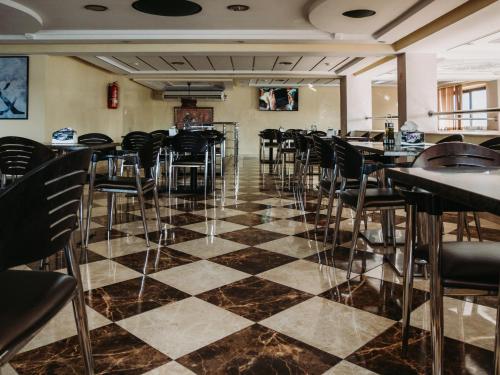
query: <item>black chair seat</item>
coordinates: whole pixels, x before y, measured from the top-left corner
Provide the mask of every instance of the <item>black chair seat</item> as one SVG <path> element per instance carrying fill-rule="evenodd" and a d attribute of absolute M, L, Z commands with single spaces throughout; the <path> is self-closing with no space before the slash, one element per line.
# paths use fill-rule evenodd
<path fill-rule="evenodd" d="M 107 176 L 96 181 L 94 187 L 96 189 L 100 189 L 104 190 L 108 189 L 111 190 L 115 189 L 124 190 L 130 190 L 137 191 L 136 177 L 127 177 L 117 176 L 107 177 Z M 151 178 L 141 178 L 141 182 L 142 190 L 146 191 L 154 187 L 155 180 Z"/>
<path fill-rule="evenodd" d="M 404 206 L 405 202 L 404 198 L 394 189 L 386 188 L 368 188 L 366 190 L 364 207 L 377 207 L 400 206 Z M 357 205 L 359 190 L 357 189 L 349 189 L 340 193 L 343 202 L 355 208 Z"/>
<path fill-rule="evenodd" d="M 444 287 L 457 288 L 477 289 L 497 291 L 500 279 L 500 248 L 497 243 L 479 242 L 444 242 L 442 249 L 442 276 Z"/>
<path fill-rule="evenodd" d="M 356 180 L 348 180 L 346 184 L 346 189 L 355 189 L 359 188 L 360 183 Z M 378 181 L 374 178 L 370 177 L 368 181 L 367 186 L 369 188 L 378 188 Z M 331 187 L 331 181 L 325 180 L 320 181 L 320 185 L 325 191 L 329 191 Z M 337 185 L 337 187 L 340 187 L 340 181 Z"/>
<path fill-rule="evenodd" d="M 73 277 L 55 272 L 22 271 L 16 270 L 0 271 L 0 291 L 3 301 L 0 315 L 0 354 L 6 348 L 11 348 L 33 335 L 61 310 L 68 301 L 72 299 L 77 283 Z"/>

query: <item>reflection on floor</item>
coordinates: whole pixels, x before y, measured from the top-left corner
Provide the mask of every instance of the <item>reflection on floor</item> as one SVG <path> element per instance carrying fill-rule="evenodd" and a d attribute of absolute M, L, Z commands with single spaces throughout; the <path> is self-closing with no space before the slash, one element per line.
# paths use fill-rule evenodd
<path fill-rule="evenodd" d="M 216 194 L 207 198 L 189 196 L 161 197 L 161 214 L 166 234 L 161 237 L 155 231 L 154 221 L 149 222 L 150 237 L 157 243 L 148 250 L 137 204 L 130 200 L 119 201 L 118 220 L 108 241 L 106 236 L 105 197 L 99 195 L 92 227 L 92 239 L 81 265 L 97 373 L 102 374 L 374 374 L 430 374 L 430 356 L 428 283 L 424 279 L 415 281 L 411 344 L 407 358 L 402 357 L 400 344 L 402 291 L 401 280 L 384 261 L 381 248 L 372 248 L 360 240 L 359 248 L 366 250 L 357 254 L 353 270 L 359 274 L 364 266 L 366 273 L 346 281 L 347 255 L 353 213 L 344 210 L 340 237 L 344 245 L 336 249 L 332 260 L 330 247 L 322 248 L 322 230 L 316 234 L 313 229 L 316 201 L 313 191 L 304 197 L 304 204 L 299 204 L 293 192 L 283 191 L 275 176 L 260 173 L 256 159 L 243 159 L 237 171 L 229 169 Z M 494 298 L 463 299 L 445 298 L 445 366 L 447 374 L 492 374 L 496 308 Z M 82 366 L 71 307 L 67 306 L 4 370 L 3 374 L 83 374 Z M 486 240 L 500 239 L 500 224 L 483 219 Z M 454 215 L 446 215 L 445 230 L 448 238 L 454 238 Z M 50 259 L 50 269 L 64 269 L 65 264 L 60 256 Z M 404 214 L 399 212 L 398 225 L 404 225 Z M 378 217 L 372 216 L 370 225 L 377 227 Z M 155 211 L 147 210 L 152 220 Z"/>

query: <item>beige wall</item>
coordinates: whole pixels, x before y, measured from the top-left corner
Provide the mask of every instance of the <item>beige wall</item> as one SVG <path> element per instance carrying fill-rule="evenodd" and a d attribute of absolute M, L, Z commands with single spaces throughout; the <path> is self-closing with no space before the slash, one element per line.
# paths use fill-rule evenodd
<path fill-rule="evenodd" d="M 397 86 L 372 86 L 372 116 L 385 116 L 389 114 L 394 115 L 398 115 L 398 107 Z M 379 120 L 373 119 L 373 130 L 384 130 L 384 126 L 385 120 L 381 119 Z M 398 121 L 394 119 L 394 123 L 397 129 Z"/>

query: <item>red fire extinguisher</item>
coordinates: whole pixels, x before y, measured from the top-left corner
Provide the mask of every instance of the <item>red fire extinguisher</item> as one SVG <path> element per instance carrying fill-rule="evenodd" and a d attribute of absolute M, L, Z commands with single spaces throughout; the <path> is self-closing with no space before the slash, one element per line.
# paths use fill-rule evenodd
<path fill-rule="evenodd" d="M 119 101 L 118 97 L 119 91 L 119 87 L 117 82 L 113 82 L 113 83 L 108 84 L 108 108 L 111 109 L 117 109 Z"/>

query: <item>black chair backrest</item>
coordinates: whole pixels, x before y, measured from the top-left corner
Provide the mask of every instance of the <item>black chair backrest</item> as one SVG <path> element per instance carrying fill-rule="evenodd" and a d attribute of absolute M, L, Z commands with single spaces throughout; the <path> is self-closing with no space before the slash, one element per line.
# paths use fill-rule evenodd
<path fill-rule="evenodd" d="M 463 142 L 464 140 L 464 136 L 461 134 L 452 134 L 442 139 L 435 143 L 438 144 L 452 142 Z"/>
<path fill-rule="evenodd" d="M 156 130 L 149 133 L 150 135 L 154 136 L 161 135 L 163 138 L 163 147 L 168 146 L 169 132 L 168 130 L 159 129 L 161 130 Z"/>
<path fill-rule="evenodd" d="M 23 177 L 0 194 L 0 212 L 4 213 L 0 219 L 0 271 L 13 267 L 45 258 L 60 250 L 67 245 L 71 234 L 75 228 L 80 200 L 86 179 L 91 153 L 89 149 L 68 153 L 63 156 L 48 161 L 29 172 Z"/>
<path fill-rule="evenodd" d="M 303 153 L 307 152 L 308 146 L 307 139 L 302 133 L 296 132 L 298 133 L 294 133 L 294 144 L 296 148 L 299 152 Z"/>
<path fill-rule="evenodd" d="M 370 132 L 369 135 L 370 140 L 374 142 L 379 142 L 383 141 L 384 136 L 384 132 Z"/>
<path fill-rule="evenodd" d="M 259 133 L 260 137 L 266 140 L 272 141 L 274 140 L 278 140 L 280 136 L 280 132 L 281 133 L 279 129 L 266 129 L 264 130 Z"/>
<path fill-rule="evenodd" d="M 371 132 L 360 130 L 351 130 L 353 131 L 349 131 L 346 135 L 348 137 L 369 137 L 370 133 Z"/>
<path fill-rule="evenodd" d="M 215 144 L 220 144 L 224 139 L 224 134 L 221 132 L 215 129 L 208 129 L 210 130 L 205 130 L 201 132 L 201 135 L 209 140 L 209 142 L 215 142 Z"/>
<path fill-rule="evenodd" d="M 208 140 L 199 133 L 193 132 L 183 132 L 178 134 L 173 138 L 172 143 L 172 148 L 174 152 L 180 153 L 184 153 L 197 154 L 202 153 L 206 151 L 208 146 Z"/>
<path fill-rule="evenodd" d="M 413 162 L 413 167 L 429 168 L 430 167 L 495 167 L 500 166 L 500 153 L 482 146 L 467 143 L 455 142 L 436 144 L 422 152 Z"/>
<path fill-rule="evenodd" d="M 327 133 L 323 131 L 315 130 L 317 131 L 312 131 L 308 133 L 309 136 L 313 136 L 324 137 L 328 134 Z"/>
<path fill-rule="evenodd" d="M 329 142 L 317 136 L 313 136 L 314 143 L 315 147 L 315 153 L 319 156 L 321 161 L 319 165 L 323 168 L 332 169 L 334 168 L 334 163 L 335 157 L 333 145 Z"/>
<path fill-rule="evenodd" d="M 88 145 L 96 145 L 113 143 L 113 139 L 106 135 L 101 133 L 87 133 L 89 134 L 85 134 L 78 137 L 78 143 Z"/>
<path fill-rule="evenodd" d="M 361 180 L 364 162 L 364 159 L 362 153 L 358 151 L 355 147 L 338 137 L 334 137 L 334 142 L 335 158 L 341 178 Z"/>
<path fill-rule="evenodd" d="M 500 137 L 495 137 L 479 144 L 482 146 L 493 150 L 500 151 Z"/>
<path fill-rule="evenodd" d="M 122 149 L 125 150 L 138 152 L 143 148 L 146 143 L 152 139 L 152 135 L 148 133 L 140 131 L 129 132 L 123 139 L 122 144 Z"/>
<path fill-rule="evenodd" d="M 0 138 L 0 172 L 7 175 L 23 176 L 29 171 L 45 162 L 54 158 L 56 154 L 49 148 L 42 144 L 32 140 L 20 137 L 9 136 Z"/>

